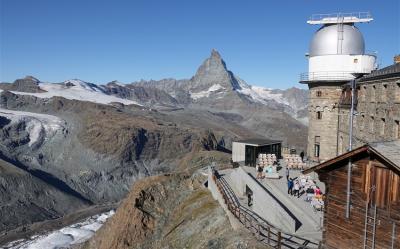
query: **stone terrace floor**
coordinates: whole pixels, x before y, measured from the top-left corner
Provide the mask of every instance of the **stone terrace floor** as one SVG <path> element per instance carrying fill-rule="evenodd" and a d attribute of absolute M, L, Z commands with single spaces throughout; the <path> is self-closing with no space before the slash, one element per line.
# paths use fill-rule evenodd
<path fill-rule="evenodd" d="M 285 175 L 286 166 L 282 159 L 280 165 L 282 166 L 278 172 L 281 177 L 278 179 L 270 179 L 266 178 L 262 179 L 257 179 L 262 185 L 270 191 L 301 221 L 302 225 L 296 232 L 295 234 L 303 237 L 318 240 L 322 240 L 322 230 L 323 212 L 314 210 L 310 203 L 305 201 L 305 193 L 302 193 L 299 198 L 287 194 L 287 181 Z M 316 183 L 316 185 L 320 187 L 323 193 L 325 193 L 325 185 L 319 181 L 316 174 L 312 172 L 311 176 Z M 228 174 L 233 170 L 227 170 L 226 172 L 222 171 L 220 172 L 227 181 L 230 186 L 234 185 Z M 244 207 L 252 208 L 247 206 L 247 198 L 236 192 L 238 198 Z M 245 171 L 256 177 L 256 171 L 254 167 L 242 166 Z M 301 170 L 290 170 L 290 178 L 296 178 L 301 174 Z"/>

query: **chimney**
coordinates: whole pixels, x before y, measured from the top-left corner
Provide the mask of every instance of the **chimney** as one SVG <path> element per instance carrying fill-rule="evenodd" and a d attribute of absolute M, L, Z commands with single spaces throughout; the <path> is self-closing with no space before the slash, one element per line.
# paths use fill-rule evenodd
<path fill-rule="evenodd" d="M 394 57 L 394 64 L 396 64 L 400 63 L 400 54 L 396 55 Z"/>

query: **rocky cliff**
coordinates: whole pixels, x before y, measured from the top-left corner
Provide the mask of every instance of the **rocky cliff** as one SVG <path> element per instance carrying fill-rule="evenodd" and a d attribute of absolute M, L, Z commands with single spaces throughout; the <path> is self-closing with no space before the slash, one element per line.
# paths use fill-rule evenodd
<path fill-rule="evenodd" d="M 178 174 L 153 177 L 136 182 L 129 194 L 118 209 L 116 213 L 95 235 L 90 241 L 79 247 L 83 249 L 96 249 L 171 248 L 210 248 L 214 249 L 225 248 L 265 248 L 265 246 L 258 242 L 244 229 L 233 230 L 225 213 L 206 188 L 202 184 L 205 178 L 197 174 L 191 177 L 187 175 Z"/>

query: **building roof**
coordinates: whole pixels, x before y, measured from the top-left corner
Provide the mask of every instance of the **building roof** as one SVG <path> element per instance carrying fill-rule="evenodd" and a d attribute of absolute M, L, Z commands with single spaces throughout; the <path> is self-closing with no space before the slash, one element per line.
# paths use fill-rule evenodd
<path fill-rule="evenodd" d="M 397 64 L 394 64 L 378 70 L 376 70 L 367 75 L 364 76 L 357 81 L 361 82 L 367 82 L 371 80 L 388 78 L 395 77 L 400 77 L 400 63 L 395 63 Z"/>
<path fill-rule="evenodd" d="M 274 144 L 278 144 L 283 142 L 279 140 L 272 140 L 261 138 L 250 138 L 252 139 L 247 139 L 235 141 L 234 142 L 242 143 L 246 144 L 250 144 L 258 146 Z"/>
<path fill-rule="evenodd" d="M 320 164 L 303 171 L 304 175 L 310 173 L 314 171 L 319 171 L 324 169 L 328 170 L 329 167 L 337 163 L 365 152 L 367 153 L 371 153 L 378 157 L 383 161 L 400 171 L 400 140 L 395 141 L 385 142 L 378 142 L 365 145 L 343 154 L 326 161 Z"/>
<path fill-rule="evenodd" d="M 400 140 L 396 140 L 398 141 L 385 142 L 377 143 L 371 143 L 369 146 L 374 150 L 382 155 L 389 160 L 399 168 L 400 168 Z"/>

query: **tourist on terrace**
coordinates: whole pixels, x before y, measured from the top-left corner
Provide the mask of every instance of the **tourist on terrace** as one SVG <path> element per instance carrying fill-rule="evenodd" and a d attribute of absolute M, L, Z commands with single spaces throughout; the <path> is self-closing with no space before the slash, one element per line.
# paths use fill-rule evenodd
<path fill-rule="evenodd" d="M 288 182 L 289 180 L 289 176 L 290 174 L 289 169 L 290 168 L 286 167 L 286 177 Z"/>
<path fill-rule="evenodd" d="M 303 151 L 300 153 L 301 161 L 304 162 L 303 158 L 304 160 L 304 151 Z"/>
<path fill-rule="evenodd" d="M 322 192 L 318 186 L 317 186 L 314 191 L 315 195 L 317 196 L 322 195 Z"/>
<path fill-rule="evenodd" d="M 296 193 L 298 198 L 300 197 L 300 185 L 297 179 L 296 182 L 294 184 L 294 196 L 296 196 Z"/>
<path fill-rule="evenodd" d="M 293 190 L 293 181 L 290 177 L 288 180 L 288 194 L 293 195 L 292 188 Z"/>
<path fill-rule="evenodd" d="M 259 164 L 257 170 L 257 174 L 256 178 L 258 179 L 262 179 L 262 177 L 263 167 L 260 165 Z"/>
<path fill-rule="evenodd" d="M 308 186 L 306 190 L 306 197 L 305 201 L 310 202 L 311 200 L 314 196 L 314 189 L 310 186 Z"/>

